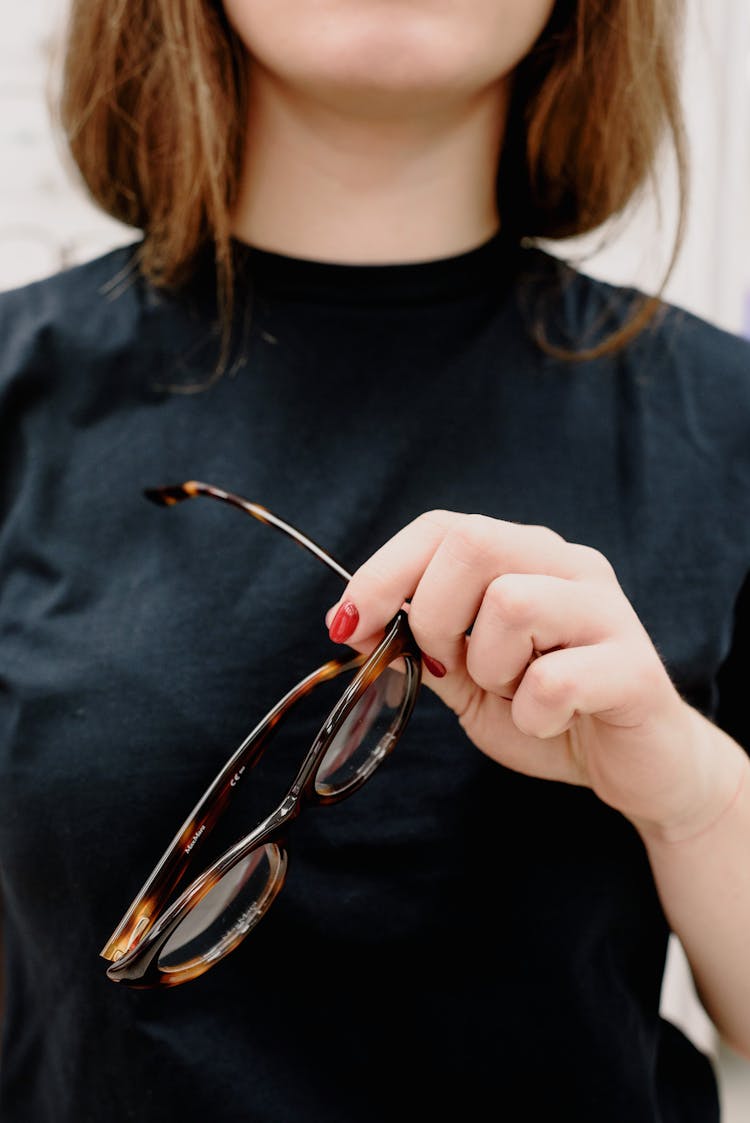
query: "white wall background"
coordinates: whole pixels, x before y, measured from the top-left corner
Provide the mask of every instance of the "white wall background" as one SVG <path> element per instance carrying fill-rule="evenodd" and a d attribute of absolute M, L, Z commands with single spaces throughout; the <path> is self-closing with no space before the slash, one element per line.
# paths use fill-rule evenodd
<path fill-rule="evenodd" d="M 139 235 L 98 212 L 76 185 L 71 168 L 63 162 L 63 150 L 55 136 L 48 111 L 47 96 L 50 73 L 59 52 L 59 32 L 67 6 L 66 0 L 24 0 L 18 5 L 2 0 L 2 34 L 0 38 L 0 288 L 7 288 L 47 274 L 69 264 L 84 260 Z"/>
<path fill-rule="evenodd" d="M 677 265 L 665 290 L 667 298 L 730 330 L 750 335 L 750 0 L 686 0 L 687 12 L 683 92 L 691 154 L 691 195 L 687 235 Z M 20 5 L 4 0 L 0 54 L 0 290 L 27 282 L 136 238 L 138 233 L 102 215 L 80 190 L 51 124 L 47 101 L 50 70 L 54 70 L 67 0 L 26 0 Z M 634 283 L 652 292 L 658 286 L 669 252 L 669 222 L 660 230 L 656 207 L 643 203 L 612 245 L 592 253 L 599 238 L 558 246 L 556 253 L 587 253 L 584 267 L 596 275 L 617 282 Z M 680 947 L 674 942 L 665 981 L 663 1004 L 665 1014 L 689 1031 L 698 1044 L 715 1054 L 721 1081 L 725 1123 L 750 1123 L 750 1066 L 724 1047 L 698 1004 Z M 667 162 L 661 176 L 663 218 L 675 215 L 674 177 Z"/>
<path fill-rule="evenodd" d="M 687 0 L 682 93 L 690 153 L 691 181 L 687 235 L 675 269 L 665 291 L 668 298 L 730 330 L 750 332 L 748 297 L 750 290 L 750 0 Z M 615 245 L 595 255 L 588 268 L 597 275 L 616 281 L 635 282 L 652 291 L 658 286 L 669 252 L 670 218 L 676 214 L 673 168 L 666 161 L 660 178 L 664 229 L 659 229 L 659 218 L 654 205 L 641 205 Z"/>

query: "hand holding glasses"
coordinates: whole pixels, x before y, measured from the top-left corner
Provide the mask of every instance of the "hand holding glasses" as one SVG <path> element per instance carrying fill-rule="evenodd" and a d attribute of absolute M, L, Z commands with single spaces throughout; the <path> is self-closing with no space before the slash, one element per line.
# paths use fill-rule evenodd
<path fill-rule="evenodd" d="M 410 631 L 407 614 L 402 608 L 385 629 L 385 636 L 370 655 L 329 661 L 299 682 L 268 712 L 236 750 L 189 815 L 100 954 L 112 964 L 106 969 L 109 979 L 139 988 L 177 985 L 197 977 L 236 948 L 267 911 L 284 884 L 288 862 L 286 838 L 290 824 L 305 806 L 337 803 L 361 788 L 392 750 L 411 716 L 421 681 L 421 654 Z M 170 899 L 247 771 L 260 761 L 274 731 L 295 704 L 318 685 L 348 671 L 357 672 L 322 725 L 285 796 L 271 813 L 192 881 L 171 904 Z M 348 582 L 352 576 L 312 540 L 262 507 L 236 495 L 204 483 L 191 481 L 180 485 L 149 489 L 145 494 L 156 503 L 167 507 L 197 496 L 208 496 L 228 503 L 288 535 Z M 391 666 L 400 659 L 404 670 Z"/>

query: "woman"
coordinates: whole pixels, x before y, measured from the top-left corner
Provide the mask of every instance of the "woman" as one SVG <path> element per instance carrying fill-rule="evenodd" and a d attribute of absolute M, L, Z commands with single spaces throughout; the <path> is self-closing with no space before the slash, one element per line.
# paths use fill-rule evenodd
<path fill-rule="evenodd" d="M 590 230 L 621 209 L 651 171 L 665 125 L 680 139 L 673 66 L 674 5 L 503 0 L 322 0 L 143 0 L 142 4 L 74 3 L 62 111 L 71 149 L 95 199 L 146 234 L 143 241 L 1 299 L 3 455 L 0 852 L 7 970 L 0 1116 L 6 1123 L 81 1120 L 374 1121 L 443 1117 L 595 1121 L 717 1120 L 711 1063 L 658 1014 L 668 932 L 680 936 L 710 1016 L 734 1047 L 750 1055 L 750 802 L 748 728 L 739 670 L 750 627 L 743 589 L 750 566 L 750 392 L 747 344 L 692 317 L 578 274 L 522 239 Z M 248 908 L 216 940 L 197 977 L 173 988 L 114 985 L 163 921 L 148 892 L 123 941 L 109 943 L 110 977 L 97 953 L 191 808 L 262 714 L 333 649 L 371 652 L 404 603 L 425 686 L 394 753 L 360 793 L 301 814 L 289 830 L 287 883 L 256 928 Z M 226 783 L 239 793 L 216 827 L 218 855 L 276 807 L 342 686 L 336 679 L 329 702 L 316 689 L 286 719 L 248 784 L 233 764 Z M 267 505 L 355 572 L 339 576 L 218 502 L 157 511 L 141 491 L 196 479 Z M 175 841 L 194 878 L 210 861 L 203 821 Z M 169 982 L 169 955 L 162 947 L 158 982 Z"/>

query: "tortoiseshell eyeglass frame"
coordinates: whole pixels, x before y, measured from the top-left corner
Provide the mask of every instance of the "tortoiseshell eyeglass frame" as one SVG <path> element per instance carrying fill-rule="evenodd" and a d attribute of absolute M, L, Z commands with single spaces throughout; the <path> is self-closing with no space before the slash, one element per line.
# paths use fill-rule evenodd
<path fill-rule="evenodd" d="M 392 750 L 402 734 L 413 711 L 421 681 L 421 654 L 409 628 L 407 612 L 401 609 L 387 626 L 382 640 L 369 656 L 358 655 L 346 660 L 330 660 L 300 681 L 266 714 L 234 752 L 189 815 L 100 953 L 110 963 L 106 976 L 136 989 L 178 985 L 198 977 L 236 948 L 266 911 L 284 884 L 288 859 L 285 839 L 290 825 L 306 805 L 336 803 L 358 790 Z M 245 773 L 259 762 L 277 726 L 295 704 L 316 686 L 347 671 L 358 671 L 323 723 L 285 796 L 271 813 L 199 875 L 170 903 L 170 899 L 228 804 L 233 791 Z M 207 955 L 194 957 L 181 967 L 161 967 L 158 954 L 187 915 L 234 866 L 271 843 L 278 849 L 279 861 L 255 919 Z M 365 692 L 395 660 L 401 660 L 407 682 L 396 718 L 375 752 L 344 786 L 329 790 L 317 780 L 318 771 L 332 742 Z M 147 489 L 144 494 L 158 505 L 169 506 L 197 496 L 207 496 L 228 503 L 292 538 L 348 582 L 352 576 L 316 543 L 263 507 L 230 492 L 197 480 L 177 485 Z"/>

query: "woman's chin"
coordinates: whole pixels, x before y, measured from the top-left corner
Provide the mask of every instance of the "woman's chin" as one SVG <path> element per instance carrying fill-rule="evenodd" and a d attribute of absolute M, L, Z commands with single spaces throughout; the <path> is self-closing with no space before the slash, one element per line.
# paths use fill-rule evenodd
<path fill-rule="evenodd" d="M 265 63 L 260 68 L 277 87 L 280 83 L 291 97 L 297 97 L 349 116 L 373 119 L 396 115 L 400 117 L 426 114 L 455 106 L 473 97 L 502 79 L 499 75 L 450 60 L 432 58 L 421 60 L 394 52 L 387 54 L 371 50 L 343 58 L 338 57 L 327 64 L 310 67 L 269 71 Z"/>

